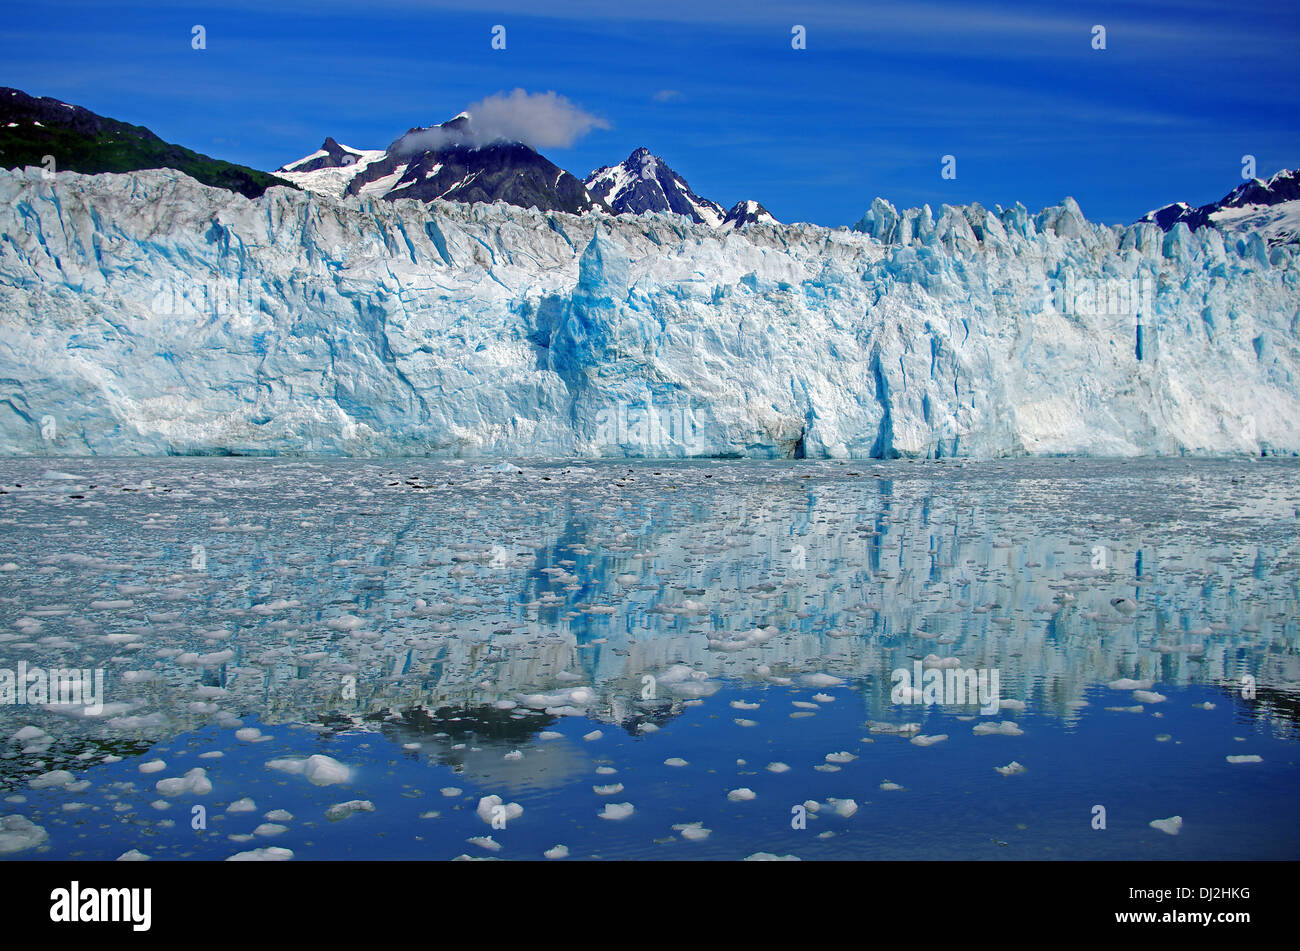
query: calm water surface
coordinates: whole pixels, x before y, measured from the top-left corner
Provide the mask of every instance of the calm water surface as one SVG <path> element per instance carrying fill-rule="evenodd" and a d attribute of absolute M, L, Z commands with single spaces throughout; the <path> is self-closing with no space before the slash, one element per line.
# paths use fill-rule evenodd
<path fill-rule="evenodd" d="M 504 858 L 593 858 L 736 859 L 762 853 L 806 859 L 1300 858 L 1297 755 L 1300 466 L 1292 461 L 1027 461 L 980 463 L 606 463 L 509 466 L 396 460 L 0 460 L 0 701 L 0 762 L 0 857 L 113 859 L 133 849 L 154 858 Z M 103 672 L 103 706 L 23 701 L 4 679 L 57 667 Z M 900 703 L 895 670 L 996 674 L 998 692 L 984 708 L 943 693 Z"/>

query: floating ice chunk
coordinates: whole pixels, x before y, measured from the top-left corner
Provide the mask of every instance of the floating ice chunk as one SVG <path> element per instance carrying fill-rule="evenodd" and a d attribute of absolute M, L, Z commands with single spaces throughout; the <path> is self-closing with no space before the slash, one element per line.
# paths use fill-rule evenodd
<path fill-rule="evenodd" d="M 880 784 L 879 788 L 883 791 L 900 791 L 904 789 L 904 787 L 891 781 L 885 780 Z"/>
<path fill-rule="evenodd" d="M 616 795 L 624 791 L 624 787 L 622 783 L 614 783 L 614 784 L 602 786 L 593 786 L 593 790 L 596 795 L 605 796 L 609 796 Z"/>
<path fill-rule="evenodd" d="M 247 797 L 234 801 L 227 807 L 226 811 L 230 813 L 243 813 L 256 811 L 257 808 L 253 799 Z"/>
<path fill-rule="evenodd" d="M 478 836 L 469 838 L 465 841 L 490 851 L 499 851 L 502 847 L 500 843 L 496 842 L 490 834 L 486 836 Z"/>
<path fill-rule="evenodd" d="M 828 754 L 825 757 L 826 762 L 841 764 L 852 762 L 857 756 L 846 751 L 841 751 Z"/>
<path fill-rule="evenodd" d="M 502 815 L 508 822 L 519 817 L 524 810 L 522 806 L 516 803 L 505 803 L 500 796 L 494 794 L 480 798 L 476 811 L 477 815 L 486 823 L 491 824 Z"/>
<path fill-rule="evenodd" d="M 727 795 L 728 799 L 734 802 L 749 801 L 756 798 L 756 794 L 749 788 L 744 787 L 730 790 Z"/>
<path fill-rule="evenodd" d="M 999 708 L 1005 710 L 1011 710 L 1015 712 L 1023 712 L 1026 708 L 1026 702 L 1014 699 L 1003 699 L 999 701 Z"/>
<path fill-rule="evenodd" d="M 1142 703 L 1158 703 L 1163 702 L 1168 698 L 1160 693 L 1144 690 L 1134 690 L 1134 698 Z"/>
<path fill-rule="evenodd" d="M 543 731 L 538 734 L 538 738 L 543 741 L 548 741 L 562 738 L 564 734 L 554 731 Z"/>
<path fill-rule="evenodd" d="M 1022 735 L 1024 731 L 1013 722 L 1009 721 L 1004 721 L 996 724 L 986 722 L 977 724 L 973 729 L 974 735 L 994 735 L 1017 736 Z"/>
<path fill-rule="evenodd" d="M 584 686 L 579 686 L 543 694 L 534 694 L 520 695 L 518 701 L 521 705 L 538 710 L 548 710 L 569 707 L 581 710 L 595 701 L 596 695 L 590 687 Z"/>
<path fill-rule="evenodd" d="M 756 852 L 746 857 L 743 861 L 801 861 L 798 857 L 791 854 L 783 855 L 777 855 L 773 853 L 765 852 Z"/>
<path fill-rule="evenodd" d="M 29 786 L 34 789 L 41 789 L 65 786 L 75 780 L 71 772 L 64 770 L 52 770 L 37 776 L 29 781 Z"/>
<path fill-rule="evenodd" d="M 910 722 L 899 725 L 887 723 L 873 722 L 868 724 L 869 732 L 873 733 L 907 735 L 920 732 L 922 726 L 918 723 Z"/>
<path fill-rule="evenodd" d="M 136 849 L 132 849 L 121 854 L 116 860 L 129 862 L 140 861 L 149 861 L 151 857 Z"/>
<path fill-rule="evenodd" d="M 453 798 L 461 796 L 463 792 L 462 788 L 454 787 L 444 787 L 439 790 L 442 796 L 449 798 Z"/>
<path fill-rule="evenodd" d="M 741 727 L 748 728 L 753 727 L 758 725 L 758 721 L 746 718 L 734 718 L 734 722 Z"/>
<path fill-rule="evenodd" d="M 843 679 L 821 672 L 816 673 L 802 675 L 800 679 L 804 684 L 814 687 L 826 687 L 839 686 L 845 683 Z"/>
<path fill-rule="evenodd" d="M 583 735 L 583 739 L 586 741 L 593 741 L 601 739 L 603 736 L 603 732 L 598 729 Z"/>
<path fill-rule="evenodd" d="M 374 812 L 375 808 L 371 800 L 353 800 L 332 805 L 326 810 L 326 817 L 331 821 L 338 821 L 348 818 L 357 812 Z"/>
<path fill-rule="evenodd" d="M 1250 754 L 1252 755 L 1230 755 L 1226 756 L 1227 762 L 1231 764 L 1262 763 L 1262 756 Z"/>
<path fill-rule="evenodd" d="M 858 811 L 859 807 L 856 801 L 852 799 L 835 799 L 828 800 L 833 807 L 836 814 L 844 818 L 852 817 Z"/>
<path fill-rule="evenodd" d="M 42 845 L 49 837 L 44 828 L 19 815 L 0 816 L 0 855 L 11 854 Z"/>
<path fill-rule="evenodd" d="M 725 652 L 735 652 L 761 646 L 765 644 L 780 632 L 774 625 L 763 628 L 756 628 L 743 632 L 729 632 L 724 635 L 720 632 L 710 637 L 708 641 L 709 649 Z"/>
<path fill-rule="evenodd" d="M 824 704 L 834 702 L 835 698 L 833 696 L 820 692 L 813 695 L 813 700 L 819 703 Z"/>
<path fill-rule="evenodd" d="M 1116 712 L 1143 713 L 1144 707 L 1141 705 L 1135 705 L 1131 706 L 1110 706 L 1103 708 L 1107 711 Z"/>
<path fill-rule="evenodd" d="M 294 817 L 291 813 L 283 809 L 276 809 L 266 812 L 264 817 L 267 821 L 272 822 L 280 823 L 292 821 Z"/>
<path fill-rule="evenodd" d="M 941 658 L 934 654 L 929 654 L 923 659 L 922 664 L 925 669 L 956 669 L 962 667 L 962 660 L 953 657 Z"/>
<path fill-rule="evenodd" d="M 634 811 L 634 806 L 630 803 L 606 803 L 602 812 L 598 814 L 600 818 L 610 820 L 622 820 L 632 815 Z"/>
<path fill-rule="evenodd" d="M 1135 680 L 1128 678 L 1123 678 L 1109 682 L 1107 685 L 1110 689 L 1117 690 L 1146 690 L 1151 688 L 1154 684 L 1154 680 Z"/>
<path fill-rule="evenodd" d="M 148 774 L 160 771 L 166 768 L 165 760 L 156 759 L 142 763 L 138 767 L 138 771 L 142 773 Z"/>
<path fill-rule="evenodd" d="M 261 823 L 253 831 L 254 836 L 273 837 L 289 831 L 287 826 L 277 823 Z"/>
<path fill-rule="evenodd" d="M 282 847 L 268 846 L 249 851 L 241 852 L 229 857 L 226 861 L 284 861 L 291 860 L 294 855 L 292 850 Z"/>
<path fill-rule="evenodd" d="M 306 757 L 308 762 L 303 764 L 303 774 L 313 786 L 331 786 L 339 782 L 346 782 L 353 772 L 331 756 L 326 756 L 322 753 Z"/>
<path fill-rule="evenodd" d="M 946 734 L 930 735 L 919 734 L 910 739 L 910 743 L 922 747 L 927 747 L 945 741 L 950 737 Z"/>
<path fill-rule="evenodd" d="M 1013 761 L 1005 766 L 993 767 L 1001 776 L 1008 776 L 1023 772 L 1027 769 L 1022 765 L 1015 761 Z"/>
<path fill-rule="evenodd" d="M 325 626 L 333 630 L 342 631 L 350 631 L 359 629 L 365 623 L 363 619 L 349 614 L 345 614 L 331 619 L 325 622 Z"/>
<path fill-rule="evenodd" d="M 514 750 L 503 755 L 503 759 L 510 761 L 522 760 L 524 754 L 518 750 Z"/>
<path fill-rule="evenodd" d="M 235 735 L 238 740 L 245 742 L 263 742 L 268 741 L 273 738 L 263 735 L 259 728 L 253 727 L 247 727 L 236 730 Z"/>
<path fill-rule="evenodd" d="M 771 772 L 776 773 L 783 773 L 789 771 L 791 767 L 787 764 L 783 762 L 772 762 L 767 765 L 766 769 Z"/>
<path fill-rule="evenodd" d="M 1183 820 L 1181 816 L 1174 816 L 1169 818 L 1153 820 L 1149 824 L 1149 826 L 1170 835 L 1178 835 L 1183 825 Z"/>
<path fill-rule="evenodd" d="M 301 775 L 314 785 L 330 785 L 345 782 L 350 778 L 351 772 L 350 768 L 325 754 L 315 754 L 305 758 L 298 757 L 278 759 L 266 762 L 266 767 L 295 775 Z"/>
<path fill-rule="evenodd" d="M 549 860 L 557 860 L 569 857 L 570 852 L 567 846 L 562 844 L 558 844 L 543 853 L 545 858 Z"/>
<path fill-rule="evenodd" d="M 730 702 L 730 706 L 735 709 L 742 710 L 752 710 L 757 709 L 762 705 L 758 703 L 753 703 L 741 700 L 734 700 Z"/>
<path fill-rule="evenodd" d="M 680 833 L 683 839 L 690 841 L 699 841 L 708 838 L 712 831 L 703 827 L 702 821 L 674 824 L 672 828 Z"/>

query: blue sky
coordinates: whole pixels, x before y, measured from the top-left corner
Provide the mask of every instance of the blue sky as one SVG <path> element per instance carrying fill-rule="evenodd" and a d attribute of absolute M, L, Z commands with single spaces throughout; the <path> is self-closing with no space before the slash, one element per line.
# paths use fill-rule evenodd
<path fill-rule="evenodd" d="M 0 36 L 1 82 L 151 128 L 161 137 L 218 157 L 269 170 L 314 150 L 327 134 L 357 148 L 382 148 L 408 128 L 442 122 L 471 102 L 511 88 L 557 93 L 609 122 L 568 148 L 543 151 L 579 177 L 644 145 L 665 158 L 699 193 L 725 204 L 757 198 L 782 220 L 838 225 L 856 222 L 877 194 L 899 205 L 1024 202 L 1032 211 L 1072 195 L 1092 219 L 1125 223 L 1170 200 L 1198 204 L 1220 197 L 1240 181 L 1243 154 L 1255 155 L 1259 176 L 1300 164 L 1300 131 L 1294 98 L 1300 85 L 1300 5 L 1192 0 L 1001 2 L 815 0 L 808 3 L 655 0 L 649 3 L 437 0 L 226 0 L 222 3 L 44 0 L 10 6 Z M 206 27 L 207 50 L 191 50 L 191 27 Z M 807 50 L 790 48 L 794 24 L 807 28 Z M 956 156 L 956 180 L 939 175 L 944 154 Z M 491 29 L 506 26 L 506 50 L 491 49 Z M 1092 49 L 1092 26 L 1106 26 L 1106 50 Z"/>

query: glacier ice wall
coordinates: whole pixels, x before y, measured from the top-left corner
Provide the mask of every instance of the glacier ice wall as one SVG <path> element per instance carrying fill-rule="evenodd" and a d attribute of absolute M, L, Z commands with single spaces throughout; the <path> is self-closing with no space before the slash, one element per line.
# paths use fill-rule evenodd
<path fill-rule="evenodd" d="M 1204 229 L 1102 226 L 1087 221 L 1073 200 L 1031 216 L 1022 206 L 991 212 L 978 206 L 899 212 L 878 199 L 854 229 L 762 224 L 723 233 L 676 216 L 574 216 L 505 206 L 332 199 L 278 188 L 252 201 L 167 170 L 92 176 L 29 169 L 0 176 L 0 453 L 23 455 L 217 453 L 492 456 L 983 457 L 1040 454 L 1294 453 L 1300 450 L 1300 295 L 1295 248 Z"/>

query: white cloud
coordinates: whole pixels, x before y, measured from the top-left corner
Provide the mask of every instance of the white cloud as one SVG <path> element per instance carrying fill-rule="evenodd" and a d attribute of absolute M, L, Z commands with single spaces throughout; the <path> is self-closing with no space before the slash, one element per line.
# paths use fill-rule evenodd
<path fill-rule="evenodd" d="M 518 87 L 509 93 L 499 93 L 469 105 L 465 111 L 470 117 L 464 129 L 430 129 L 408 135 L 402 142 L 401 149 L 416 151 L 456 144 L 480 146 L 496 142 L 520 142 L 538 149 L 567 148 L 594 129 L 610 129 L 608 121 L 585 111 L 554 91 L 533 94 Z"/>

